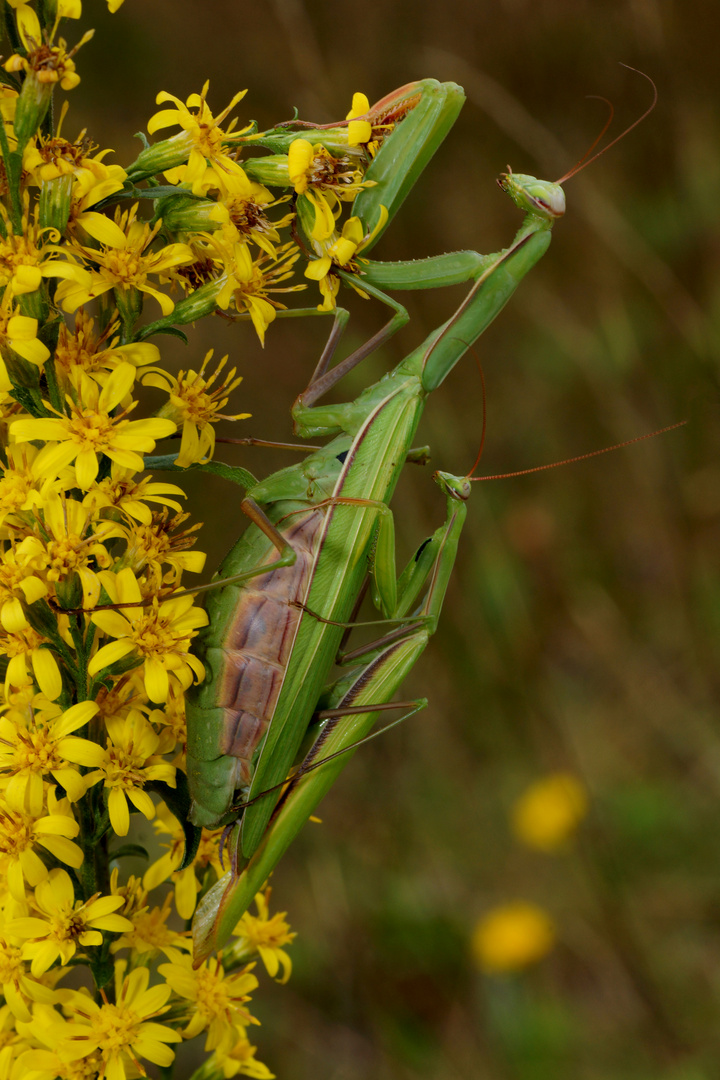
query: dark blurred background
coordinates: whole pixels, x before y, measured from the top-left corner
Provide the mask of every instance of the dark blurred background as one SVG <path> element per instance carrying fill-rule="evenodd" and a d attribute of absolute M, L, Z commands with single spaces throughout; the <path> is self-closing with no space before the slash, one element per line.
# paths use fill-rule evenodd
<path fill-rule="evenodd" d="M 551 1080 L 709 1080 L 720 1075 L 720 734 L 716 703 L 720 636 L 718 402 L 719 9 L 705 0 L 465 0 L 380 2 L 129 0 L 113 18 L 96 1 L 90 14 L 98 36 L 78 57 L 83 84 L 72 96 L 66 135 L 86 124 L 97 144 L 116 147 L 120 164 L 136 156 L 132 134 L 145 126 L 160 88 L 184 98 L 211 79 L 210 104 L 217 113 L 240 87 L 250 90 L 236 113 L 265 127 L 293 113 L 324 123 L 345 115 L 354 90 L 373 100 L 419 76 L 463 83 L 469 98 L 460 120 L 378 248 L 376 258 L 416 257 L 464 247 L 491 252 L 509 243 L 520 216 L 493 181 L 505 165 L 551 179 L 564 173 L 594 139 L 606 112 L 593 93 L 616 104 L 616 131 L 642 112 L 651 96 L 648 84 L 617 61 L 645 70 L 658 85 L 658 108 L 626 139 L 567 186 L 568 209 L 549 252 L 478 346 L 487 382 L 488 437 L 482 472 L 507 472 L 578 455 L 687 418 L 687 427 L 596 459 L 536 475 L 477 485 L 442 624 L 406 694 L 431 697 L 430 708 L 359 752 L 322 808 L 323 825 L 308 827 L 274 876 L 274 903 L 298 931 L 289 986 L 266 984 L 257 999 L 259 1057 L 285 1080 Z M 289 437 L 288 405 L 306 383 L 328 328 L 323 320 L 277 323 L 263 352 L 250 328 L 212 319 L 191 333 L 189 350 L 167 339 L 163 353 L 188 367 L 213 346 L 245 376 L 235 408 L 254 413 L 237 434 Z M 514 976 L 488 976 L 474 966 L 468 944 L 477 921 L 495 905 L 520 898 L 542 906 L 557 925 L 558 945 L 540 963 Z M 508 817 L 515 798 L 532 782 L 558 769 L 579 776 L 590 794 L 590 814 L 562 854 L 534 852 L 512 836 Z M 460 473 L 471 467 L 481 434 L 481 388 L 475 364 L 468 358 L 429 404 L 419 441 L 431 443 L 434 466 Z M 408 470 L 394 503 L 403 558 L 442 520 L 444 507 L 428 470 Z M 418 343 L 459 302 L 461 290 L 412 298 L 410 327 L 349 380 L 346 398 Z M 385 313 L 345 294 L 353 313 L 349 347 L 376 330 Z M 226 488 L 194 488 L 194 514 L 205 521 L 228 503 Z M 223 536 L 213 527 L 202 543 L 214 567 L 242 525 L 239 509 Z M 234 458 L 261 476 L 287 462 L 284 456 L 255 450 Z"/>

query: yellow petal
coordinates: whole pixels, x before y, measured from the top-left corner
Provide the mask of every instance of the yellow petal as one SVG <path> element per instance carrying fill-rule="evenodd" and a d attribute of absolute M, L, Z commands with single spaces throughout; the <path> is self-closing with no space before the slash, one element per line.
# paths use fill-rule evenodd
<path fill-rule="evenodd" d="M 357 245 L 344 237 L 340 237 L 330 248 L 331 253 L 334 260 L 339 265 L 344 266 L 349 262 L 355 254 L 357 249 Z"/>
<path fill-rule="evenodd" d="M 66 761 L 76 764 L 96 768 L 104 764 L 106 760 L 106 752 L 100 745 L 89 740 L 74 736 L 66 736 L 57 744 L 57 750 Z"/>
<path fill-rule="evenodd" d="M 295 186 L 295 190 L 299 194 L 305 191 L 308 185 L 306 172 L 312 161 L 314 153 L 312 144 L 307 140 L 301 138 L 293 140 L 288 151 L 288 174 L 291 181 Z"/>
<path fill-rule="evenodd" d="M 80 847 L 64 836 L 43 836 L 38 842 L 49 851 L 60 861 L 76 869 L 82 865 L 83 861 L 83 852 Z"/>
<path fill-rule="evenodd" d="M 14 633 L 27 628 L 28 624 L 24 614 L 21 602 L 18 598 L 8 598 L 2 605 L 0 612 L 0 622 L 5 630 L 10 633 Z"/>
<path fill-rule="evenodd" d="M 108 808 L 111 824 L 113 829 L 117 835 L 124 836 L 128 834 L 130 817 L 126 798 L 124 792 L 118 788 L 111 788 L 108 799 Z"/>
<path fill-rule="evenodd" d="M 70 464 L 77 454 L 78 449 L 77 445 L 69 441 L 48 444 L 41 450 L 33 463 L 33 476 L 37 478 L 55 478 L 65 468 Z M 35 436 L 41 438 L 43 436 Z"/>
<path fill-rule="evenodd" d="M 20 264 L 15 270 L 12 280 L 12 290 L 15 295 L 20 295 L 36 291 L 40 286 L 42 282 L 42 275 L 39 267 L 34 265 Z"/>
<path fill-rule="evenodd" d="M 190 867 L 178 874 L 175 884 L 175 905 L 179 916 L 186 920 L 191 918 L 195 909 L 198 889 L 198 884 L 194 869 L 191 865 Z"/>
<path fill-rule="evenodd" d="M 93 676 L 106 667 L 110 666 L 126 656 L 134 650 L 134 646 L 132 642 L 125 640 L 111 642 L 102 647 L 88 665 L 88 671 L 89 675 Z"/>
<path fill-rule="evenodd" d="M 29 577 L 20 582 L 20 586 L 28 604 L 31 604 L 42 597 L 47 595 L 49 590 L 46 584 L 37 577 Z"/>
<path fill-rule="evenodd" d="M 311 280 L 319 281 L 327 275 L 332 265 L 332 261 L 329 256 L 325 255 L 315 260 L 310 261 L 304 272 L 304 276 Z"/>
<path fill-rule="evenodd" d="M 365 120 L 350 120 L 348 127 L 348 142 L 350 146 L 361 145 L 369 142 L 372 137 L 372 128 L 369 122 Z"/>
<path fill-rule="evenodd" d="M 111 413 L 131 391 L 135 381 L 136 369 L 131 363 L 123 361 L 111 372 L 103 388 L 99 398 L 98 411 Z"/>
<path fill-rule="evenodd" d="M 79 224 L 95 239 L 107 246 L 121 248 L 127 246 L 127 237 L 125 233 L 113 220 L 102 214 L 92 211 L 81 214 L 78 219 Z"/>
<path fill-rule="evenodd" d="M 155 806 L 150 796 L 144 790 L 137 788 L 129 788 L 126 792 L 127 797 L 133 804 L 149 821 L 155 816 Z"/>
<path fill-rule="evenodd" d="M 38 324 L 37 319 L 21 315 L 15 315 L 8 320 L 7 325 L 7 336 L 12 339 L 30 341 L 37 337 L 37 328 Z"/>
<path fill-rule="evenodd" d="M 77 485 L 84 491 L 88 491 L 92 486 L 99 472 L 99 464 L 95 451 L 91 449 L 82 449 L 77 455 L 75 465 Z"/>
<path fill-rule="evenodd" d="M 42 909 L 47 912 L 56 912 L 60 909 L 64 908 L 68 909 L 72 907 L 75 897 L 71 878 L 67 872 L 59 867 L 50 871 L 49 876 L 36 889 L 36 900 Z"/>
<path fill-rule="evenodd" d="M 41 648 L 32 649 L 32 664 L 36 681 L 41 691 L 52 701 L 59 697 L 62 690 L 62 679 L 57 662 L 53 654 L 49 649 Z"/>
<path fill-rule="evenodd" d="M 169 694 L 169 680 L 167 671 L 160 661 L 153 657 L 148 657 L 145 663 L 145 688 L 150 700 L 159 704 L 166 702 Z"/>
<path fill-rule="evenodd" d="M 355 92 L 353 95 L 351 109 L 345 119 L 351 120 L 368 112 L 370 107 L 368 98 L 363 92 Z"/>

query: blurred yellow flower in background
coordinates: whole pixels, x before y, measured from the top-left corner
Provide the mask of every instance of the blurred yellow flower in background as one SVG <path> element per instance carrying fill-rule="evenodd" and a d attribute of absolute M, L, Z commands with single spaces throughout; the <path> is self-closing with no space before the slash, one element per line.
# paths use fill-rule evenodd
<path fill-rule="evenodd" d="M 586 789 L 573 774 L 557 772 L 547 776 L 529 786 L 514 804 L 511 814 L 512 829 L 517 838 L 530 847 L 550 852 L 561 848 L 573 833 L 587 813 L 588 799 Z"/>
<path fill-rule="evenodd" d="M 477 923 L 471 938 L 471 951 L 476 964 L 484 971 L 493 973 L 508 972 L 519 970 L 540 960 L 553 948 L 556 938 L 555 927 L 549 915 L 537 905 L 524 901 L 514 901 L 491 909 Z"/>

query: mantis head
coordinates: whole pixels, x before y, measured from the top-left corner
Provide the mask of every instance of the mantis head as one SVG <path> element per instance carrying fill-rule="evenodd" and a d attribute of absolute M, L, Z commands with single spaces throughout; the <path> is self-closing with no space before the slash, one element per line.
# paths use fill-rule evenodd
<path fill-rule="evenodd" d="M 449 473 L 443 472 L 438 470 L 433 474 L 433 478 L 447 497 L 464 502 L 469 499 L 471 491 L 471 485 L 469 477 L 459 477 Z"/>
<path fill-rule="evenodd" d="M 498 181 L 499 186 L 508 193 L 518 207 L 525 212 L 531 212 L 543 217 L 554 219 L 562 217 L 566 208 L 565 195 L 561 186 L 557 183 L 537 179 L 529 175 L 513 173 L 509 165 L 508 171 L 502 174 Z"/>

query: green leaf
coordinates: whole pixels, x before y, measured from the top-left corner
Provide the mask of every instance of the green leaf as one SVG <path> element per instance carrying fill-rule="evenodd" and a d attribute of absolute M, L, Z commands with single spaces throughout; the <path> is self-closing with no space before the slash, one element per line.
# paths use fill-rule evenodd
<path fill-rule="evenodd" d="M 184 468 L 176 465 L 177 454 L 151 456 L 145 458 L 145 469 L 150 470 L 159 470 L 175 472 L 186 472 L 192 470 L 209 473 L 236 484 L 247 490 L 257 485 L 257 479 L 247 470 L 238 466 L 232 466 L 220 461 L 211 461 L 204 463 L 194 463 Z"/>

